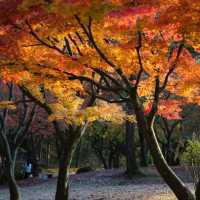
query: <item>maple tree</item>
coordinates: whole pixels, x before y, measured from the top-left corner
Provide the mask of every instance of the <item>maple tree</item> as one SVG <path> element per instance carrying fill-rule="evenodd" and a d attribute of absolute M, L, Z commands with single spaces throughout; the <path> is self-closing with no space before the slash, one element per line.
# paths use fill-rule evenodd
<path fill-rule="evenodd" d="M 109 113 L 111 107 L 103 105 L 101 111 L 95 107 L 89 108 L 76 109 L 85 104 L 82 97 L 102 100 L 112 103 L 129 102 L 133 105 L 139 130 L 144 133 L 156 166 L 161 175 L 179 199 L 194 199 L 194 196 L 166 163 L 157 141 L 153 126 L 156 113 L 172 119 L 179 117 L 173 114 L 175 110 L 166 110 L 166 106 L 175 104 L 166 100 L 166 93 L 176 94 L 184 97 L 184 102 L 194 101 L 198 102 L 199 52 L 199 12 L 200 8 L 198 0 L 191 2 L 187 0 L 148 1 L 108 0 L 103 1 L 97 0 L 88 0 L 82 1 L 78 0 L 68 1 L 61 0 L 49 1 L 33 1 L 26 0 L 13 3 L 2 1 L 0 5 L 2 11 L 1 28 L 1 44 L 0 48 L 1 58 L 1 75 L 7 81 L 12 80 L 23 86 L 28 94 L 34 98 L 37 102 L 48 110 L 51 115 L 50 119 L 56 124 L 61 118 L 68 125 L 77 124 L 79 129 L 85 119 L 92 121 L 101 117 L 102 113 Z M 40 90 L 52 92 L 58 101 L 53 103 L 46 102 L 45 93 Z M 103 118 L 111 119 L 113 117 L 109 115 Z M 69 154 L 65 160 L 69 163 Z M 73 148 L 71 147 L 66 151 L 68 152 Z M 70 144 L 75 144 L 74 139 Z M 63 196 L 59 199 L 67 199 Z M 149 109 L 145 110 L 146 104 Z M 56 125 L 57 129 L 62 126 Z M 69 143 L 64 145 L 69 147 Z"/>

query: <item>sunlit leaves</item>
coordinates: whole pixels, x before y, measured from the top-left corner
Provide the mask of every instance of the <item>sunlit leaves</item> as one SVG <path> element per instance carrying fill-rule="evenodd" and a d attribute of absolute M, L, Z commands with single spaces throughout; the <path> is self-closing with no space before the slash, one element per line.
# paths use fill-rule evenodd
<path fill-rule="evenodd" d="M 17 108 L 16 107 L 14 103 L 15 102 L 9 101 L 0 101 L 0 109 L 5 109 L 5 108 L 13 110 Z"/>
<path fill-rule="evenodd" d="M 170 120 L 174 120 L 181 119 L 181 118 L 180 114 L 182 109 L 181 108 L 181 103 L 177 100 L 161 100 L 160 105 L 159 105 L 157 114 L 165 118 Z M 150 102 L 149 102 L 146 107 L 145 109 L 145 113 L 147 116 L 150 111 L 152 107 L 152 103 Z"/>
<path fill-rule="evenodd" d="M 138 95 L 150 103 L 154 97 L 155 77 L 159 76 L 161 85 L 165 82 L 166 75 L 175 63 L 179 44 L 184 42 L 184 47 L 178 60 L 176 69 L 170 77 L 166 90 L 176 96 L 185 96 L 184 100 L 192 101 L 194 97 L 198 96 L 199 75 L 199 53 L 200 49 L 199 42 L 199 11 L 200 7 L 198 0 L 191 2 L 187 0 L 148 1 L 108 0 L 103 1 L 99 0 L 78 0 L 32 1 L 25 0 L 13 6 L 15 10 L 14 14 L 9 16 L 10 22 L 6 20 L 6 24 L 0 23 L 0 46 L 1 60 L 17 61 L 12 68 L 8 65 L 2 66 L 1 75 L 5 81 L 12 81 L 25 85 L 37 99 L 50 105 L 54 112 L 50 120 L 63 119 L 68 123 L 81 124 L 86 121 L 94 121 L 98 119 L 119 122 L 123 119 L 133 117 L 121 116 L 116 113 L 124 113 L 113 105 L 101 103 L 92 107 L 80 109 L 86 95 L 85 91 L 86 87 L 84 81 L 72 81 L 68 79 L 67 73 L 72 73 L 78 76 L 92 78 L 97 82 L 102 81 L 100 76 L 93 72 L 93 69 L 101 70 L 112 78 L 121 81 L 119 75 L 115 72 L 116 68 L 120 68 L 133 87 L 136 82 L 137 75 L 141 67 L 136 49 L 138 45 L 138 33 L 141 33 L 141 43 L 140 54 L 144 71 L 138 87 Z M 172 115 L 167 108 L 173 113 L 179 113 L 179 108 L 176 103 L 161 101 L 158 114 L 171 118 L 179 118 L 178 114 Z M 114 65 L 114 67 L 100 57 L 87 35 L 80 26 L 75 18 L 75 14 L 79 16 L 84 26 L 90 28 L 97 46 Z M 41 89 L 42 85 L 51 97 L 45 99 Z M 34 37 L 33 31 L 38 37 Z M 90 25 L 89 16 L 92 20 Z"/>
<path fill-rule="evenodd" d="M 66 123 L 80 125 L 86 122 L 93 122 L 97 120 L 110 121 L 117 124 L 122 123 L 125 118 L 125 115 L 120 106 L 114 105 L 109 105 L 108 103 L 102 102 L 97 103 L 97 105 L 89 107 L 85 109 L 81 109 L 81 107 L 74 109 L 73 104 L 73 102 L 67 101 L 68 106 L 71 102 L 71 108 L 69 105 L 68 107 L 61 104 L 56 103 L 54 104 L 50 104 L 51 107 L 54 112 L 53 113 L 49 118 L 50 121 L 57 120 L 64 120 L 67 122 Z M 111 111 L 112 108 L 112 113 Z"/>

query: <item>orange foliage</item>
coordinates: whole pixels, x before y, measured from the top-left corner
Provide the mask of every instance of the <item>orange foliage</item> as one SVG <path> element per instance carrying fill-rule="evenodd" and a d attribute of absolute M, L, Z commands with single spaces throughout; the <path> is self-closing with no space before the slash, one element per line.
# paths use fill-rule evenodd
<path fill-rule="evenodd" d="M 27 0 L 22 1 L 16 1 L 12 4 L 2 0 L 0 6 L 7 15 L 2 15 L 0 23 L 0 33 L 1 37 L 0 41 L 1 65 L 5 67 L 1 72 L 1 76 L 7 81 L 13 80 L 22 84 L 27 84 L 34 85 L 43 84 L 48 85 L 51 90 L 53 86 L 57 81 L 64 83 L 60 87 L 65 89 L 68 84 L 75 84 L 68 77 L 70 72 L 77 76 L 83 76 L 93 80 L 97 83 L 102 79 L 99 74 L 94 75 L 95 68 L 104 72 L 115 79 L 120 82 L 119 74 L 116 74 L 116 69 L 119 67 L 131 85 L 134 85 L 141 66 L 136 49 L 140 45 L 140 54 L 144 72 L 139 83 L 138 94 L 144 98 L 147 104 L 151 101 L 154 95 L 155 77 L 159 76 L 161 84 L 164 84 L 166 75 L 171 67 L 176 63 L 177 67 L 169 78 L 167 88 L 168 92 L 177 95 L 186 97 L 182 102 L 191 101 L 194 97 L 198 96 L 199 80 L 199 55 L 198 51 L 200 51 L 199 39 L 200 28 L 199 24 L 200 18 L 200 4 L 199 0 L 178 0 L 140 1 L 116 0 L 86 0 L 82 1 L 78 0 L 33 1 Z M 96 49 L 89 39 L 80 25 L 74 15 L 78 15 L 84 25 L 87 25 L 89 16 L 93 19 L 91 27 L 94 39 L 99 49 L 104 53 L 109 60 L 112 60 L 114 67 L 100 57 Z M 169 106 L 173 107 L 172 112 L 180 111 L 175 104 L 167 101 L 164 106 L 161 100 L 162 111 L 157 111 L 162 115 L 166 113 L 172 118 L 180 117 L 177 115 L 170 115 L 166 109 Z M 184 46 L 177 63 L 176 58 L 178 50 L 178 46 L 181 42 Z M 140 33 L 141 40 L 141 44 L 138 44 L 138 33 Z M 82 84 L 78 81 L 78 91 Z M 190 51 L 192 46 L 194 51 Z"/>

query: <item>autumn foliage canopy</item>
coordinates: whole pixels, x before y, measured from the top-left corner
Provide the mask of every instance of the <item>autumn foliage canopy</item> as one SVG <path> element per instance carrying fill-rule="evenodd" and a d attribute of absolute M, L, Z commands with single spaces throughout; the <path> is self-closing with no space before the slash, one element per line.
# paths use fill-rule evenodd
<path fill-rule="evenodd" d="M 155 89 L 155 81 L 159 76 L 159 81 L 166 87 L 161 99 L 158 114 L 170 119 L 180 119 L 181 104 L 189 102 L 199 103 L 199 83 L 200 47 L 199 43 L 200 23 L 200 5 L 199 0 L 142 0 L 138 1 L 122 0 L 14 0 L 2 0 L 0 4 L 0 66 L 0 73 L 3 81 L 12 81 L 26 88 L 41 102 L 47 101 L 41 92 L 41 85 L 54 96 L 53 101 L 50 97 L 47 102 L 55 113 L 49 118 L 52 120 L 62 118 L 68 122 L 81 124 L 85 120 L 93 121 L 98 118 L 109 119 L 114 118 L 117 123 L 128 116 L 115 114 L 123 111 L 116 105 L 110 105 L 99 100 L 113 101 L 117 99 L 125 102 L 129 94 L 125 92 L 129 86 L 137 87 L 138 94 L 142 99 L 146 115 L 151 110 Z M 83 110 L 84 98 L 94 92 L 99 99 L 96 105 Z M 171 70 L 170 76 L 166 75 Z"/>

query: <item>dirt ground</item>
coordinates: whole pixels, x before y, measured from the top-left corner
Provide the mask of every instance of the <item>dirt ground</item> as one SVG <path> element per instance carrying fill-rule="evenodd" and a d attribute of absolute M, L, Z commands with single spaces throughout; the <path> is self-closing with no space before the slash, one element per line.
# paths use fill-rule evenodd
<path fill-rule="evenodd" d="M 162 180 L 157 173 L 155 169 L 152 167 L 142 169 L 143 175 L 138 175 L 131 179 L 126 178 L 124 175 L 123 170 L 110 170 L 71 175 L 70 180 L 70 200 L 175 200 L 175 197 L 167 186 Z M 56 179 L 53 178 L 47 181 L 43 181 L 36 179 L 30 179 L 26 181 L 19 182 L 22 196 L 22 200 L 53 200 L 55 195 Z M 175 168 L 176 173 L 182 178 L 183 178 L 187 185 L 192 189 L 192 184 L 188 174 L 183 168 Z M 9 200 L 9 195 L 8 190 L 4 187 L 0 187 L 0 200 Z"/>

